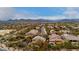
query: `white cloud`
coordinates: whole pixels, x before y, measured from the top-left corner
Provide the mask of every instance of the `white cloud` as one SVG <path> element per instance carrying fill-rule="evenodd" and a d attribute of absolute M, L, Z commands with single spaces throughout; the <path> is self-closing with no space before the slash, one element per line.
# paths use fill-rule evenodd
<path fill-rule="evenodd" d="M 54 16 L 42 17 L 40 18 L 49 19 L 55 20 L 66 19 L 79 19 L 79 8 L 69 7 L 64 9 L 66 10 L 63 12 L 63 15 Z"/>
<path fill-rule="evenodd" d="M 29 19 L 43 19 L 54 20 L 67 19 L 65 18 L 70 19 L 79 19 L 79 8 L 77 8 L 71 7 L 73 8 L 69 7 L 64 9 L 66 10 L 63 12 L 63 15 L 51 16 L 41 16 L 37 15 L 37 16 L 34 14 L 28 14 L 30 13 L 26 14 L 16 14 L 15 18 L 19 18 L 20 20 L 20 18 Z M 34 15 L 35 15 L 35 16 L 34 17 Z"/>
<path fill-rule="evenodd" d="M 7 7 L 0 7 L 0 20 L 7 20 L 13 17 L 14 11 L 14 9 L 10 7 L 11 8 Z"/>
<path fill-rule="evenodd" d="M 74 19 L 72 18 L 76 19 L 79 18 L 79 8 L 75 8 L 71 7 L 73 8 L 69 7 L 71 8 L 66 8 L 66 10 L 63 14 L 63 16 L 67 17 L 65 18 Z"/>
<path fill-rule="evenodd" d="M 65 19 L 65 17 L 63 16 L 40 16 L 35 19 L 45 19 L 52 20 L 56 20 Z"/>
<path fill-rule="evenodd" d="M 37 16 L 25 14 L 20 13 L 22 14 L 16 14 L 14 17 L 14 19 L 43 19 L 52 20 L 56 20 L 65 19 L 65 17 L 63 16 Z"/>
<path fill-rule="evenodd" d="M 15 19 L 24 19 L 33 18 L 37 17 L 37 15 L 32 13 L 30 13 L 27 11 L 29 13 L 19 13 L 15 12 L 15 8 L 7 7 L 0 7 L 0 20 L 4 20 Z"/>
<path fill-rule="evenodd" d="M 26 18 L 26 14 L 22 14 L 21 12 L 21 14 L 19 13 L 17 14 L 15 14 L 13 18 L 14 19 L 25 19 Z"/>
<path fill-rule="evenodd" d="M 37 17 L 37 15 L 30 13 L 15 13 L 13 19 L 24 19 L 35 18 Z"/>
<path fill-rule="evenodd" d="M 78 18 L 79 20 L 79 8 L 74 8 L 72 7 L 73 8 L 68 7 L 70 8 L 65 8 L 65 12 L 64 10 L 63 15 L 51 16 L 40 16 L 33 13 L 30 13 L 27 11 L 29 13 L 25 14 L 27 13 L 15 13 L 15 8 L 10 8 L 12 7 L 8 8 L 0 8 L 0 20 L 7 20 L 11 18 L 14 19 L 44 19 L 57 20 L 68 18 L 70 19 L 75 18 L 75 19 Z"/>

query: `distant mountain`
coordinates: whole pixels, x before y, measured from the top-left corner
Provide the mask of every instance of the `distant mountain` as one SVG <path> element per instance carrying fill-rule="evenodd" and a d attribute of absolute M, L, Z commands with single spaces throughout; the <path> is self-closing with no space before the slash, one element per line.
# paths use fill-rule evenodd
<path fill-rule="evenodd" d="M 42 23 L 47 22 L 79 22 L 79 19 L 64 19 L 54 20 L 42 19 L 15 19 L 13 20 L 11 19 L 7 21 L 0 21 L 0 25 L 2 23 L 12 23 L 21 22 L 25 22 L 29 23 L 27 22 L 36 23 L 34 22 L 38 23 L 40 23 L 44 22 Z"/>
<path fill-rule="evenodd" d="M 51 22 L 49 20 L 45 19 L 17 19 L 13 20 L 7 20 L 10 22 Z"/>
<path fill-rule="evenodd" d="M 79 19 L 63 19 L 61 20 L 59 21 L 61 22 L 79 22 Z"/>
<path fill-rule="evenodd" d="M 34 21 L 32 22 L 36 21 L 43 22 L 41 21 L 46 22 L 44 21 L 49 22 L 53 21 L 51 22 L 55 21 L 54 22 L 67 21 L 73 21 L 71 22 L 75 21 L 79 21 L 79 19 L 61 19 L 55 20 L 43 19 L 19 19 L 11 20 L 11 19 L 7 21 Z"/>
<path fill-rule="evenodd" d="M 12 21 L 21 21 L 34 22 L 79 22 L 79 19 L 61 19 L 55 20 L 43 19 L 18 19 L 14 20 L 9 20 Z"/>

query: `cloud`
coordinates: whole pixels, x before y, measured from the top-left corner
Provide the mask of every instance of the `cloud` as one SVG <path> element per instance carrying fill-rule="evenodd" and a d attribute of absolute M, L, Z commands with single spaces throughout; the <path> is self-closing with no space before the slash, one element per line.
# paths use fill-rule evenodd
<path fill-rule="evenodd" d="M 79 8 L 73 7 L 69 7 L 68 9 L 67 7 L 63 14 L 64 17 L 65 15 L 65 18 L 74 19 L 72 18 L 77 19 L 78 18 L 79 20 Z"/>
<path fill-rule="evenodd" d="M 20 13 L 16 12 L 16 8 L 6 7 L 0 7 L 0 20 L 4 20 L 15 19 L 26 19 L 33 18 L 37 17 L 37 15 L 32 13 L 29 13 L 27 10 L 27 13 L 22 13 L 18 12 Z"/>
<path fill-rule="evenodd" d="M 13 18 L 14 19 L 23 19 L 27 18 L 27 15 L 22 13 L 17 13 L 19 14 L 15 14 Z"/>
<path fill-rule="evenodd" d="M 55 16 L 41 17 L 41 18 L 48 19 L 55 20 L 68 19 L 79 19 L 79 8 L 77 7 L 67 7 L 69 8 L 65 8 L 64 12 L 61 12 L 64 14 Z"/>
<path fill-rule="evenodd" d="M 37 15 L 33 13 L 33 14 L 28 12 L 27 14 L 21 13 L 15 15 L 15 18 L 21 19 L 19 18 L 30 19 L 43 19 L 54 20 L 67 19 L 79 19 L 79 8 L 69 7 L 67 9 L 66 7 L 63 13 L 62 11 L 63 14 L 62 15 L 50 16 L 43 16 Z"/>
<path fill-rule="evenodd" d="M 42 17 L 40 18 L 46 19 L 55 20 L 68 19 L 79 19 L 79 8 L 77 7 L 78 8 L 74 7 L 68 7 L 67 9 L 66 7 L 62 15 L 52 16 L 47 16 L 49 17 L 45 16 L 47 17 Z"/>
<path fill-rule="evenodd" d="M 13 17 L 14 12 L 14 8 L 8 7 L 0 7 L 0 20 L 7 20 Z"/>
<path fill-rule="evenodd" d="M 45 16 L 33 15 L 20 13 L 19 14 L 15 14 L 13 19 L 37 19 L 35 20 L 39 19 L 43 19 L 52 20 L 56 20 L 65 19 L 65 17 L 63 16 Z"/>
<path fill-rule="evenodd" d="M 42 19 L 55 20 L 66 19 L 66 18 L 70 19 L 74 19 L 72 18 L 77 19 L 78 18 L 79 20 L 79 8 L 73 8 L 75 7 L 70 8 L 72 7 L 65 8 L 65 9 L 62 15 L 52 16 L 42 16 L 35 14 L 37 13 L 32 13 L 27 11 L 27 13 L 19 13 L 15 12 L 15 8 L 7 7 L 3 7 L 5 8 L 0 7 L 0 20 L 4 20 L 13 19 Z"/>
<path fill-rule="evenodd" d="M 35 14 L 29 13 L 15 13 L 13 19 L 25 19 L 34 18 L 39 17 Z"/>
<path fill-rule="evenodd" d="M 52 20 L 56 20 L 65 19 L 65 17 L 63 16 L 39 16 L 35 18 L 38 19 L 43 19 Z"/>

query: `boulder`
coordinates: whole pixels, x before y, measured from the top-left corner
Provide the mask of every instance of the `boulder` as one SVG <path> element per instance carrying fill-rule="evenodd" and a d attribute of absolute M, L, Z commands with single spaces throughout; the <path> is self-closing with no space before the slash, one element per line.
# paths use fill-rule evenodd
<path fill-rule="evenodd" d="M 56 31 L 54 30 L 50 30 L 50 34 L 56 33 Z"/>
<path fill-rule="evenodd" d="M 72 35 L 68 34 L 64 34 L 63 33 L 62 38 L 65 39 L 73 41 L 79 41 L 79 37 Z"/>
<path fill-rule="evenodd" d="M 64 41 L 60 38 L 62 37 L 56 34 L 51 34 L 53 35 L 49 35 L 49 43 L 54 43 L 52 44 L 58 43 L 58 44 L 63 42 Z"/>
<path fill-rule="evenodd" d="M 41 35 L 47 35 L 47 32 L 44 26 L 42 27 L 41 28 Z"/>
<path fill-rule="evenodd" d="M 30 30 L 27 34 L 26 32 L 26 35 L 37 35 L 38 34 L 38 30 L 34 29 Z"/>
<path fill-rule="evenodd" d="M 43 37 L 41 36 L 37 36 L 33 38 L 32 41 L 33 42 L 39 42 L 37 41 L 45 42 L 47 40 Z"/>

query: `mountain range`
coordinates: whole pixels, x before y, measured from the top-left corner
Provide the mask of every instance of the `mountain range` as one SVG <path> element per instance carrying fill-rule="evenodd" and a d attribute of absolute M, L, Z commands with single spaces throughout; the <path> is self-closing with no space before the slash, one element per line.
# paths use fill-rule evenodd
<path fill-rule="evenodd" d="M 10 19 L 6 21 L 0 21 L 0 23 L 8 23 L 21 22 L 33 22 L 31 23 L 36 22 L 40 23 L 41 21 L 41 23 L 44 22 L 79 22 L 79 19 L 63 19 L 55 20 L 43 19 L 17 19 L 11 20 L 13 19 Z"/>

